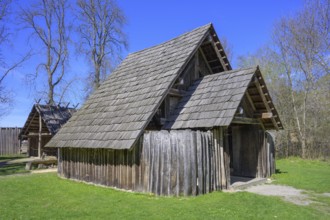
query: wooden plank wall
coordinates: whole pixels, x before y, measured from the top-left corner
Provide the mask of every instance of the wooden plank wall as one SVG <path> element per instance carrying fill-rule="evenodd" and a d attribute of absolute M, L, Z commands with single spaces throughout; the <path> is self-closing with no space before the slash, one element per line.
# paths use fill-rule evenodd
<path fill-rule="evenodd" d="M 269 176 L 270 176 L 276 172 L 275 154 L 275 144 L 274 135 L 273 137 L 270 133 L 266 132 L 267 148 L 267 154 L 269 157 L 267 167 L 268 171 L 267 171 Z"/>
<path fill-rule="evenodd" d="M 233 175 L 240 176 L 252 177 L 256 177 L 263 178 L 268 177 L 275 171 L 274 144 L 269 142 L 273 139 L 268 138 L 264 130 L 258 125 L 237 125 L 232 127 L 233 161 L 232 160 L 234 170 Z"/>
<path fill-rule="evenodd" d="M 229 187 L 230 178 L 228 150 L 225 149 L 223 137 L 223 130 L 219 128 L 212 131 L 205 131 L 207 132 L 186 130 L 178 131 L 147 131 L 134 147 L 130 150 L 89 149 L 64 148 L 59 150 L 59 164 L 58 171 L 60 175 L 66 178 L 70 178 L 123 189 L 153 193 L 157 195 L 176 196 L 185 196 L 203 194 Z"/>
<path fill-rule="evenodd" d="M 257 151 L 256 151 L 258 159 L 256 177 L 263 178 L 264 178 L 270 175 L 266 172 L 269 170 L 267 168 L 269 163 L 269 159 L 267 149 L 267 141 L 265 138 L 265 132 L 262 130 L 258 130 L 257 135 L 256 146 Z"/>
<path fill-rule="evenodd" d="M 6 155 L 15 154 L 19 154 L 20 152 L 20 141 L 18 136 L 21 131 L 21 128 L 13 127 L 9 127 L 11 128 L 0 128 L 0 155 Z"/>
<path fill-rule="evenodd" d="M 224 160 L 220 161 L 222 177 L 221 180 L 221 185 L 222 189 L 228 189 L 230 186 L 231 181 L 230 162 L 229 140 L 228 137 L 228 128 L 226 127 L 217 127 L 212 130 L 213 132 L 213 137 L 214 141 L 217 141 L 219 146 L 218 147 L 220 150 L 220 154 L 221 152 L 220 158 L 224 158 L 222 159 Z"/>
<path fill-rule="evenodd" d="M 224 159 L 224 155 L 228 155 L 224 150 L 222 129 L 210 131 L 205 132 L 185 130 L 179 131 L 154 131 L 144 134 L 143 152 L 142 163 L 144 175 L 144 191 L 153 193 L 157 195 L 171 195 L 182 196 L 195 195 L 208 193 L 216 190 L 220 190 L 228 187 L 229 162 L 226 167 Z"/>
<path fill-rule="evenodd" d="M 58 174 L 63 177 L 72 179 L 81 180 L 87 182 L 129 190 L 138 191 L 142 191 L 142 177 L 140 159 L 141 142 L 140 141 L 130 150 L 93 149 L 81 148 L 60 148 L 58 155 Z"/>
<path fill-rule="evenodd" d="M 259 139 L 259 133 L 257 129 L 251 125 L 237 125 L 232 127 L 232 133 L 233 155 L 233 166 L 234 172 L 232 173 L 236 176 L 255 177 L 259 176 L 258 175 L 258 163 L 259 153 L 260 148 Z"/>
<path fill-rule="evenodd" d="M 276 169 L 275 162 L 275 149 L 274 140 L 272 136 L 266 132 L 262 130 L 259 130 L 258 151 L 258 158 L 257 177 L 263 178 L 268 177 L 275 173 Z"/>

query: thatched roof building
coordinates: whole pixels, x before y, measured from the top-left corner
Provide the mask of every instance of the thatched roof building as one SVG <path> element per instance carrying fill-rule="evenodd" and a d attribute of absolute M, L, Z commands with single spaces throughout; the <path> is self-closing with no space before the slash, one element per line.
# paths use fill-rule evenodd
<path fill-rule="evenodd" d="M 229 187 L 230 174 L 250 176 L 267 176 L 271 174 L 271 165 L 265 130 L 281 129 L 282 125 L 258 66 L 246 69 L 232 70 L 223 48 L 212 25 L 208 24 L 164 43 L 129 55 L 98 89 L 91 95 L 84 105 L 52 139 L 46 146 L 60 148 L 59 174 L 63 176 L 123 188 L 169 195 L 205 193 L 217 189 Z M 245 147 L 241 144 L 248 140 L 250 144 Z M 101 174 L 93 169 L 99 165 Z M 199 170 L 199 166 L 206 167 L 211 169 Z M 170 173 L 175 168 L 178 172 Z M 181 166 L 179 161 L 185 161 Z M 87 171 L 90 166 L 95 167 Z M 170 191 L 173 187 L 177 190 Z"/>

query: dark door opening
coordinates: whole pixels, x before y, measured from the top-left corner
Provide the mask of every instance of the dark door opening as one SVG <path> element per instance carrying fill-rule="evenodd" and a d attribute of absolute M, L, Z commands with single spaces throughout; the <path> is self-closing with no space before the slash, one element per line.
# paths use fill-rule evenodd
<path fill-rule="evenodd" d="M 261 128 L 257 125 L 236 125 L 232 125 L 228 131 L 228 137 L 230 156 L 230 161 L 231 175 L 236 176 L 249 177 L 253 178 L 257 177 L 258 169 L 258 158 L 259 152 L 264 142 L 261 142 L 260 133 Z"/>

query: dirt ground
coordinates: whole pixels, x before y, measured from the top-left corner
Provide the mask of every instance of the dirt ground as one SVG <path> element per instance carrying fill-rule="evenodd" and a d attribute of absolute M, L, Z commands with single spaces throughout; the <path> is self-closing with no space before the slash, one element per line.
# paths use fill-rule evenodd
<path fill-rule="evenodd" d="M 277 196 L 281 197 L 286 201 L 293 203 L 297 205 L 308 205 L 313 202 L 310 197 L 305 191 L 301 190 L 288 186 L 280 185 L 268 184 L 265 184 L 261 185 L 257 185 L 249 187 L 244 190 L 245 191 L 262 195 L 271 196 Z"/>

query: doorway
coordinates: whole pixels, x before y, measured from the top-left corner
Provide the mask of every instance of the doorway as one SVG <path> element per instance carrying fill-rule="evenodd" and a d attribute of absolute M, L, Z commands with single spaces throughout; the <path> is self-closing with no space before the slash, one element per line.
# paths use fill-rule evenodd
<path fill-rule="evenodd" d="M 249 177 L 250 178 L 261 177 L 259 167 L 260 163 L 263 159 L 262 160 L 263 155 L 261 152 L 264 146 L 264 137 L 265 133 L 262 128 L 258 125 L 238 124 L 231 125 L 228 134 L 229 141 L 230 160 L 231 176 Z"/>

